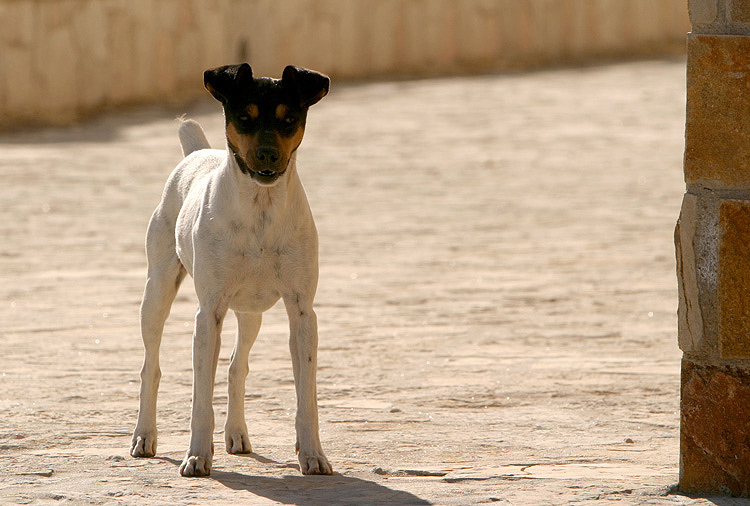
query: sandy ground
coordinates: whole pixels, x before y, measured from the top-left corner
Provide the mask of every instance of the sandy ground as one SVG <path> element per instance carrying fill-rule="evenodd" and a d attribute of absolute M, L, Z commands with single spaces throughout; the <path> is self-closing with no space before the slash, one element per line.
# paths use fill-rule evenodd
<path fill-rule="evenodd" d="M 294 397 L 285 314 L 281 305 L 268 312 L 251 360 L 246 410 L 255 455 L 230 457 L 223 448 L 227 366 L 235 329 L 232 317 L 226 324 L 216 391 L 217 426 L 214 471 L 208 479 L 181 479 L 176 469 L 187 447 L 191 381 L 190 340 L 195 301 L 191 282 L 184 285 L 165 330 L 159 410 L 159 456 L 135 460 L 127 454 L 137 409 L 138 375 L 142 357 L 137 314 L 145 277 L 144 230 L 167 176 L 180 157 L 173 116 L 184 111 L 204 125 L 214 146 L 223 145 L 219 105 L 208 100 L 183 111 L 149 109 L 100 119 L 75 128 L 30 132 L 0 137 L 0 346 L 0 504 L 185 505 L 189 504 L 404 505 L 740 504 L 739 500 L 690 498 L 671 491 L 678 478 L 679 352 L 676 341 L 676 289 L 672 235 L 683 191 L 684 62 L 671 60 L 533 73 L 339 86 L 311 112 L 299 163 L 321 237 L 321 278 L 317 306 L 321 334 L 319 382 L 322 440 L 337 474 L 331 477 L 302 477 L 296 468 L 293 419 Z"/>

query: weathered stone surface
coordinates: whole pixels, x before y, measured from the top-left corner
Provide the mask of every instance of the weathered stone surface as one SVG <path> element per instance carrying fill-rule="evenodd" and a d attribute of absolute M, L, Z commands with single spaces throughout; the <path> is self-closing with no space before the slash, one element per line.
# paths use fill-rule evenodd
<path fill-rule="evenodd" d="M 71 61 L 70 55 L 76 54 L 76 47 L 70 27 L 75 14 L 76 2 L 66 0 L 45 5 L 37 11 L 39 15 L 37 29 L 46 35 L 36 39 L 32 47 L 32 72 L 37 73 L 41 71 L 46 78 L 37 76 L 40 93 L 35 98 L 35 105 L 38 111 L 48 114 L 57 122 L 68 122 L 75 117 L 78 96 L 75 61 Z"/>
<path fill-rule="evenodd" d="M 685 193 L 680 214 L 675 230 L 675 240 L 678 286 L 679 299 L 678 308 L 678 340 L 680 349 L 685 352 L 698 352 L 702 347 L 704 330 L 702 313 L 699 301 L 699 292 L 696 267 L 696 257 L 693 242 L 696 234 L 697 220 L 697 196 Z"/>
<path fill-rule="evenodd" d="M 719 322 L 718 322 L 720 354 L 722 358 L 750 358 L 750 201 L 742 200 L 722 200 L 719 209 L 719 238 L 718 307 Z"/>
<path fill-rule="evenodd" d="M 87 57 L 78 58 L 75 67 L 75 87 L 77 91 L 77 102 L 79 107 L 84 110 L 92 110 L 100 107 L 108 96 L 110 83 L 109 74 L 100 70 L 107 67 L 107 58 L 109 54 L 107 43 L 107 16 L 104 2 L 87 2 L 78 9 L 72 21 L 72 31 L 74 35 L 74 46 Z"/>
<path fill-rule="evenodd" d="M 729 15 L 732 22 L 746 23 L 750 23 L 750 0 L 730 0 L 729 5 Z"/>
<path fill-rule="evenodd" d="M 706 24 L 712 23 L 716 20 L 718 12 L 717 0 L 688 0 L 688 7 L 690 20 L 693 25 Z"/>
<path fill-rule="evenodd" d="M 501 38 L 500 31 L 501 22 L 500 17 L 500 12 L 491 1 L 483 0 L 468 0 L 468 4 L 458 11 L 458 31 L 461 35 L 458 40 L 458 50 L 462 60 L 471 65 L 485 64 L 491 61 L 500 43 Z M 557 22 L 557 28 L 561 27 L 562 23 Z M 562 43 L 557 47 L 563 47 Z"/>
<path fill-rule="evenodd" d="M 717 197 L 714 192 L 704 191 L 699 195 L 685 194 L 675 232 L 675 240 L 679 302 L 678 307 L 678 338 L 680 349 L 694 358 L 750 358 L 750 268 L 750 200 L 725 199 Z"/>
<path fill-rule="evenodd" d="M 691 34 L 688 39 L 686 143 L 685 154 L 685 178 L 688 185 L 697 183 L 713 188 L 750 188 L 750 102 L 747 98 L 750 87 L 750 36 L 699 35 Z"/>
<path fill-rule="evenodd" d="M 680 457 L 680 487 L 684 492 L 700 494 L 728 494 L 749 497 L 750 490 L 750 370 L 744 368 L 698 364 L 683 358 L 682 367 Z"/>
<path fill-rule="evenodd" d="M 666 4 L 665 2 L 655 2 L 651 0 L 639 0 L 632 3 L 630 7 L 630 16 L 618 18 L 622 24 L 628 27 L 628 31 L 621 29 L 621 33 L 625 34 L 631 31 L 635 38 L 646 41 L 659 39 L 660 25 L 666 21 L 664 15 Z M 642 22 L 632 24 L 627 21 L 629 17 L 632 19 L 642 19 Z"/>
<path fill-rule="evenodd" d="M 29 2 L 3 2 L 0 8 L 0 42 L 2 46 L 0 53 L 0 88 L 2 93 L 4 121 L 21 124 L 26 123 L 24 116 L 37 114 L 38 108 L 36 102 L 40 92 L 40 84 L 34 74 L 33 63 L 33 54 L 35 23 L 37 12 L 37 6 Z"/>

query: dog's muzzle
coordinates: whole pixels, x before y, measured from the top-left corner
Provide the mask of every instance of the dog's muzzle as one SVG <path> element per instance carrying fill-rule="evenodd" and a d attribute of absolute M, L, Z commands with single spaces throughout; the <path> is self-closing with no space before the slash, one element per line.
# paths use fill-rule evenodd
<path fill-rule="evenodd" d="M 255 152 L 252 166 L 246 162 L 245 158 L 232 146 L 231 146 L 234 157 L 242 173 L 248 175 L 257 183 L 262 186 L 273 186 L 286 171 L 287 165 L 282 163 L 279 151 L 273 147 L 258 147 Z"/>

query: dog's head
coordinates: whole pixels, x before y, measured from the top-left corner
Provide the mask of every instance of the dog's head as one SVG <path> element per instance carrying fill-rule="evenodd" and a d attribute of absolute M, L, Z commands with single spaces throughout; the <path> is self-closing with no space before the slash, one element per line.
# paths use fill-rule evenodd
<path fill-rule="evenodd" d="M 253 78 L 252 69 L 247 63 L 218 67 L 204 72 L 204 86 L 224 106 L 227 142 L 241 171 L 262 186 L 273 186 L 287 170 L 291 157 L 302 141 L 308 108 L 319 101 L 328 93 L 330 81 L 328 77 L 317 72 L 294 66 L 286 66 L 281 79 Z"/>

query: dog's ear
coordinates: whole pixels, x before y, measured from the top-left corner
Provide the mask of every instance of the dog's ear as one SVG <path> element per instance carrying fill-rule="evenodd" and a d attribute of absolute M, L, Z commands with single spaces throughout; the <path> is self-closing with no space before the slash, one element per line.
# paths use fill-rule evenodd
<path fill-rule="evenodd" d="M 299 96 L 302 106 L 308 107 L 316 103 L 326 96 L 329 90 L 330 80 L 326 75 L 313 71 L 299 67 L 289 65 L 284 70 L 282 76 L 282 81 L 283 85 L 295 89 Z"/>
<path fill-rule="evenodd" d="M 252 80 L 252 68 L 246 63 L 235 65 L 228 65 L 206 70 L 204 73 L 204 85 L 214 98 L 225 104 L 240 90 L 248 83 Z"/>

